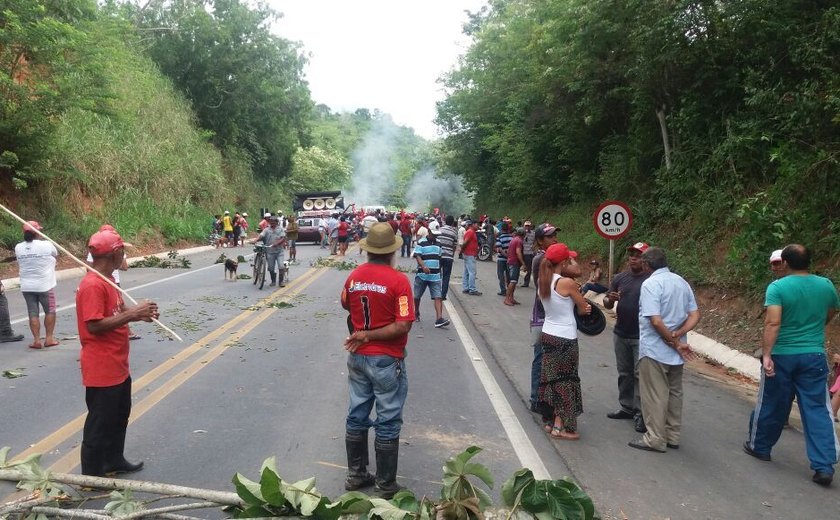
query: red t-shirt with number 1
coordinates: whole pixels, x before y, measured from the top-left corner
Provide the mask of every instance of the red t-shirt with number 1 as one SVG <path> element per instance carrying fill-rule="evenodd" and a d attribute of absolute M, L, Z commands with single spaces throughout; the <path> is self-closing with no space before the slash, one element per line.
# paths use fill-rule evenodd
<path fill-rule="evenodd" d="M 406 321 L 413 322 L 415 318 L 414 304 L 411 286 L 407 277 L 402 273 L 387 265 L 371 263 L 366 263 L 353 270 L 345 282 L 341 297 L 343 307 L 349 310 L 354 330 L 371 330 L 378 329 L 398 321 Z M 388 355 L 400 359 L 404 358 L 408 334 L 391 340 L 370 341 L 361 346 L 355 353 L 363 355 Z"/>

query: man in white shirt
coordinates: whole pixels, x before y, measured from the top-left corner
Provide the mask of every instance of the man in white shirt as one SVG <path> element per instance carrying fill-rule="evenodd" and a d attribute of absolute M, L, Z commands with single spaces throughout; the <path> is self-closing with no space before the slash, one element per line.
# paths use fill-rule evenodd
<path fill-rule="evenodd" d="M 36 230 L 42 229 L 37 221 L 29 221 L 23 228 L 24 241 L 16 245 L 15 252 L 19 266 L 20 288 L 26 302 L 30 328 L 34 339 L 29 348 L 38 349 L 55 346 L 59 344 L 54 335 L 54 331 L 56 319 L 56 306 L 54 288 L 57 284 L 55 272 L 56 259 L 58 252 L 53 244 L 44 240 L 36 240 Z M 39 317 L 41 307 L 45 313 L 44 323 L 46 331 L 45 340 L 42 344 L 40 335 L 41 325 Z"/>
<path fill-rule="evenodd" d="M 368 214 L 362 219 L 363 233 L 362 239 L 366 237 L 372 225 L 377 223 L 378 221 L 377 217 L 372 214 Z"/>

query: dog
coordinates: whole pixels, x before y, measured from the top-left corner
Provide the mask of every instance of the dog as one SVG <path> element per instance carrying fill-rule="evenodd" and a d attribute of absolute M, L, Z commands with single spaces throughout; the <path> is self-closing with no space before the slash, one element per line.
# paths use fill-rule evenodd
<path fill-rule="evenodd" d="M 224 248 L 228 247 L 228 238 L 223 235 L 222 235 L 217 238 L 215 246 L 216 248 L 220 248 L 220 247 Z"/>
<path fill-rule="evenodd" d="M 233 281 L 237 281 L 237 274 L 238 262 L 233 259 L 226 259 L 224 263 L 225 273 L 225 279 L 227 280 L 229 276 Z"/>

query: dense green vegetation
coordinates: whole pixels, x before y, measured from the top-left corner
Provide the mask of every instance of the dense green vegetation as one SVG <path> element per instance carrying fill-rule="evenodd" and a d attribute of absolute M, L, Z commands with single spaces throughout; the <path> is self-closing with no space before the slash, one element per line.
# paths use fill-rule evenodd
<path fill-rule="evenodd" d="M 751 287 L 764 280 L 768 251 L 795 240 L 813 246 L 824 267 L 837 273 L 840 247 L 839 218 L 840 100 L 840 9 L 834 1 L 769 2 L 757 0 L 715 2 L 682 0 L 490 0 L 490 7 L 473 16 L 464 29 L 474 41 L 459 67 L 444 78 L 449 97 L 439 105 L 439 122 L 449 134 L 445 141 L 447 164 L 466 179 L 482 212 L 514 211 L 513 199 L 555 214 L 573 208 L 577 213 L 572 233 L 591 232 L 591 211 L 603 199 L 622 199 L 631 204 L 636 218 L 633 236 L 666 245 L 696 271 L 695 282 L 741 282 Z M 723 274 L 702 266 L 727 261 Z"/>
<path fill-rule="evenodd" d="M 352 188 L 351 173 L 374 162 L 387 164 L 388 203 L 404 204 L 404 192 L 416 171 L 431 160 L 430 145 L 408 129 L 395 125 L 386 114 L 360 109 L 351 114 L 333 113 L 327 106 L 314 107 L 302 71 L 305 60 L 299 45 L 270 34 L 269 27 L 279 15 L 261 4 L 237 0 L 183 0 L 140 3 L 86 0 L 0 0 L 0 145 L 0 200 L 28 219 L 39 219 L 58 240 L 79 244 L 105 220 L 138 242 L 204 239 L 211 215 L 225 209 L 255 210 L 260 207 L 288 207 L 294 191 Z M 4 217 L 0 229 L 0 244 L 10 247 L 20 239 L 19 227 Z M 362 157 L 353 155 L 373 131 L 391 136 L 384 147 L 375 142 Z"/>

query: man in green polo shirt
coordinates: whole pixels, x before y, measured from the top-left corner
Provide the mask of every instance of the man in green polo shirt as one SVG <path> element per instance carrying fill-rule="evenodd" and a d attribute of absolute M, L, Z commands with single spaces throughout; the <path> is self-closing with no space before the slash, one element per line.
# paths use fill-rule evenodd
<path fill-rule="evenodd" d="M 762 372 L 759 396 L 749 424 L 749 436 L 743 447 L 746 453 L 763 461 L 771 461 L 770 452 L 780 436 L 794 393 L 797 398 L 805 434 L 807 455 L 815 472 L 811 480 L 822 486 L 829 486 L 833 480 L 834 466 L 840 457 L 840 446 L 830 413 L 827 379 L 829 371 L 825 351 L 825 326 L 835 315 L 840 306 L 840 300 L 836 289 L 830 280 L 809 273 L 810 251 L 797 243 L 783 248 L 781 259 L 790 271 L 788 275 L 773 282 L 768 286 L 765 299 L 766 315 L 762 343 Z"/>

